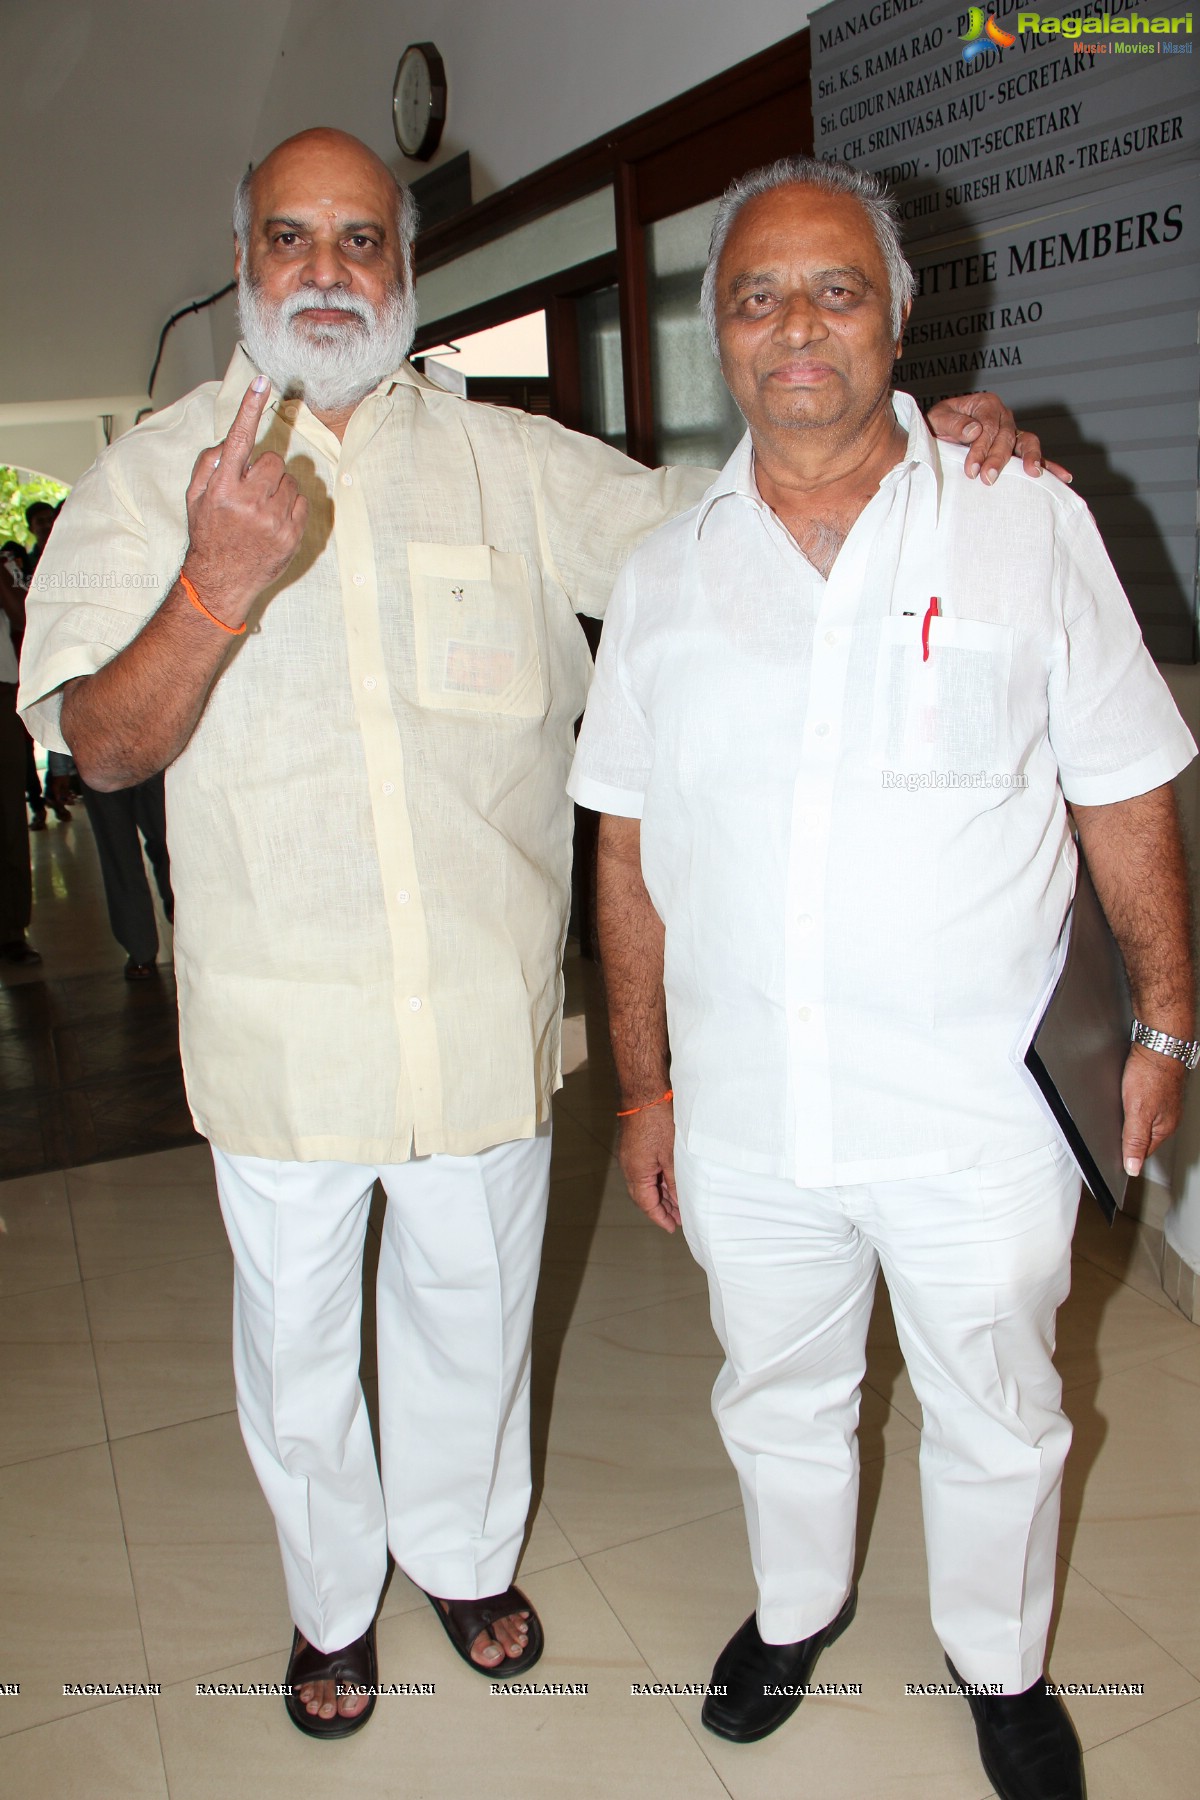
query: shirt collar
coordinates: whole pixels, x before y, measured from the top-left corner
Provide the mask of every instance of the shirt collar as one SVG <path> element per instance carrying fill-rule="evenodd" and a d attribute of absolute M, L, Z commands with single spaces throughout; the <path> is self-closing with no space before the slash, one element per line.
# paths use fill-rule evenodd
<path fill-rule="evenodd" d="M 214 406 L 214 428 L 219 441 L 226 435 L 247 388 L 259 373 L 243 344 L 239 343 L 217 394 Z M 417 371 L 406 361 L 381 381 L 358 405 L 365 406 L 379 399 L 389 400 L 398 388 L 410 387 L 429 393 L 442 393 L 440 389 Z M 323 429 L 301 400 L 294 398 L 283 398 L 273 391 L 269 409 L 294 423 L 301 414 L 318 430 Z"/>
<path fill-rule="evenodd" d="M 934 439 L 916 402 L 907 394 L 897 391 L 892 395 L 897 422 L 907 431 L 907 444 L 902 458 L 885 476 L 881 485 L 894 481 L 907 469 L 927 470 L 927 474 L 919 479 L 932 481 L 935 522 L 940 508 L 942 485 L 942 470 Z M 732 495 L 747 499 L 760 508 L 764 505 L 756 485 L 753 467 L 753 447 L 751 433 L 747 431 L 700 502 L 695 527 L 695 537 L 699 539 L 710 512 L 719 501 Z"/>

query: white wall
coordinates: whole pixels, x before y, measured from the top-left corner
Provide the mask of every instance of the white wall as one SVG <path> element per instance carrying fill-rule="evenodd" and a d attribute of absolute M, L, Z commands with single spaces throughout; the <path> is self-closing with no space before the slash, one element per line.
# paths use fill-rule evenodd
<path fill-rule="evenodd" d="M 391 129 L 391 89 L 399 54 L 412 39 L 433 39 L 449 64 L 450 118 L 437 161 L 469 148 L 479 198 L 801 28 L 807 15 L 791 0 L 603 0 L 243 0 L 5 0 L 0 10 L 0 65 L 5 71 L 5 104 L 0 110 L 0 220 L 6 245 L 4 322 L 0 337 L 0 404 L 120 395 L 136 410 L 163 322 L 178 307 L 223 285 L 231 270 L 229 216 L 232 188 L 246 165 L 286 135 L 315 123 L 334 124 L 360 135 L 402 174 L 425 172 L 400 157 Z M 230 333 L 225 319 L 176 326 L 157 402 L 213 371 Z M 5 454 L 20 454 L 19 430 L 5 427 Z"/>
<path fill-rule="evenodd" d="M 0 67 L 4 68 L 5 104 L 0 110 L 5 301 L 0 347 L 0 403 L 143 392 L 161 324 L 181 303 L 207 293 L 229 278 L 231 191 L 250 154 L 253 133 L 291 0 L 70 0 L 8 0 L 0 12 Z"/>
<path fill-rule="evenodd" d="M 477 200 L 804 27 L 809 9 L 799 0 L 563 0 L 367 0 L 332 6 L 328 0 L 294 0 L 278 63 L 257 127 L 256 154 L 305 125 L 321 122 L 352 130 L 411 177 L 466 149 L 470 151 Z M 430 165 L 408 164 L 397 152 L 391 124 L 391 90 L 398 58 L 409 41 L 434 41 L 447 64 L 450 108 L 441 147 Z"/>

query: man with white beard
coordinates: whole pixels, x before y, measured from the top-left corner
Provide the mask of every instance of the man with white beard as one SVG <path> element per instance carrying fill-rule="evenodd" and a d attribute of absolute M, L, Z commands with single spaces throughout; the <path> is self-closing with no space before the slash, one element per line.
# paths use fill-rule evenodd
<path fill-rule="evenodd" d="M 429 1597 L 461 1657 L 488 1678 L 523 1673 L 542 1652 L 541 1622 L 512 1581 L 530 1499 L 528 1402 L 531 1319 L 548 1185 L 550 1095 L 559 1084 L 560 958 L 567 916 L 572 814 L 564 786 L 591 665 L 575 612 L 602 613 L 618 565 L 646 531 L 695 501 L 711 477 L 701 470 L 650 471 L 545 419 L 468 404 L 422 380 L 404 361 L 414 325 L 411 198 L 366 146 L 338 132 L 315 129 L 279 145 L 237 191 L 235 254 L 244 339 L 223 382 L 200 388 L 114 445 L 73 491 L 29 609 L 22 702 L 41 742 L 71 749 L 88 784 L 114 790 L 166 767 L 183 1065 L 196 1128 L 210 1139 L 236 1268 L 234 1358 L 242 1433 L 277 1524 L 294 1623 L 288 1716 L 312 1736 L 346 1736 L 374 1709 L 375 1617 L 388 1554 Z M 374 1181 L 387 1191 L 378 1274 L 380 1469 L 359 1381 L 361 1262 Z"/>

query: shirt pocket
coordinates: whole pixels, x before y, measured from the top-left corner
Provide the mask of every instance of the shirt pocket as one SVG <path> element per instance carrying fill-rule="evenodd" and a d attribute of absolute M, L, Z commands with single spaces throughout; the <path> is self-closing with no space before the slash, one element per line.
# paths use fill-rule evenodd
<path fill-rule="evenodd" d="M 927 658 L 923 653 L 921 617 L 893 615 L 882 619 L 872 713 L 872 760 L 878 767 L 903 772 L 1001 773 L 1008 742 L 1009 686 L 1013 647 L 1013 628 L 954 617 L 934 617 L 929 625 Z"/>
<path fill-rule="evenodd" d="M 505 715 L 516 718 L 542 718 L 545 708 L 532 590 L 526 559 L 519 553 L 499 551 L 487 545 L 451 545 L 409 542 L 408 555 L 413 604 L 417 694 L 419 704 L 432 709 Z"/>

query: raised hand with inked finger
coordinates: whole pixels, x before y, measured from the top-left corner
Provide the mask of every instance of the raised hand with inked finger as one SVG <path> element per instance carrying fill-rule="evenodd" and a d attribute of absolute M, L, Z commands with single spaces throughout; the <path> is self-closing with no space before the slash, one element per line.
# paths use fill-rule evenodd
<path fill-rule="evenodd" d="M 258 425 L 270 394 L 268 379 L 260 374 L 248 388 L 223 443 L 200 452 L 186 495 L 189 543 L 183 573 L 219 622 L 234 631 L 243 623 L 256 598 L 283 574 L 301 542 L 309 506 L 279 455 L 269 451 L 252 458 Z"/>
<path fill-rule="evenodd" d="M 277 453 L 253 455 L 257 430 L 269 396 L 269 381 L 260 374 L 247 390 L 223 443 L 200 452 L 185 496 L 189 541 L 182 569 L 163 602 L 136 637 L 94 675 L 65 684 L 61 728 L 86 783 L 101 791 L 112 791 L 139 783 L 172 763 L 188 743 L 227 656 L 231 639 L 244 634 L 246 618 L 256 599 L 286 571 L 303 537 L 309 505 Z"/>

